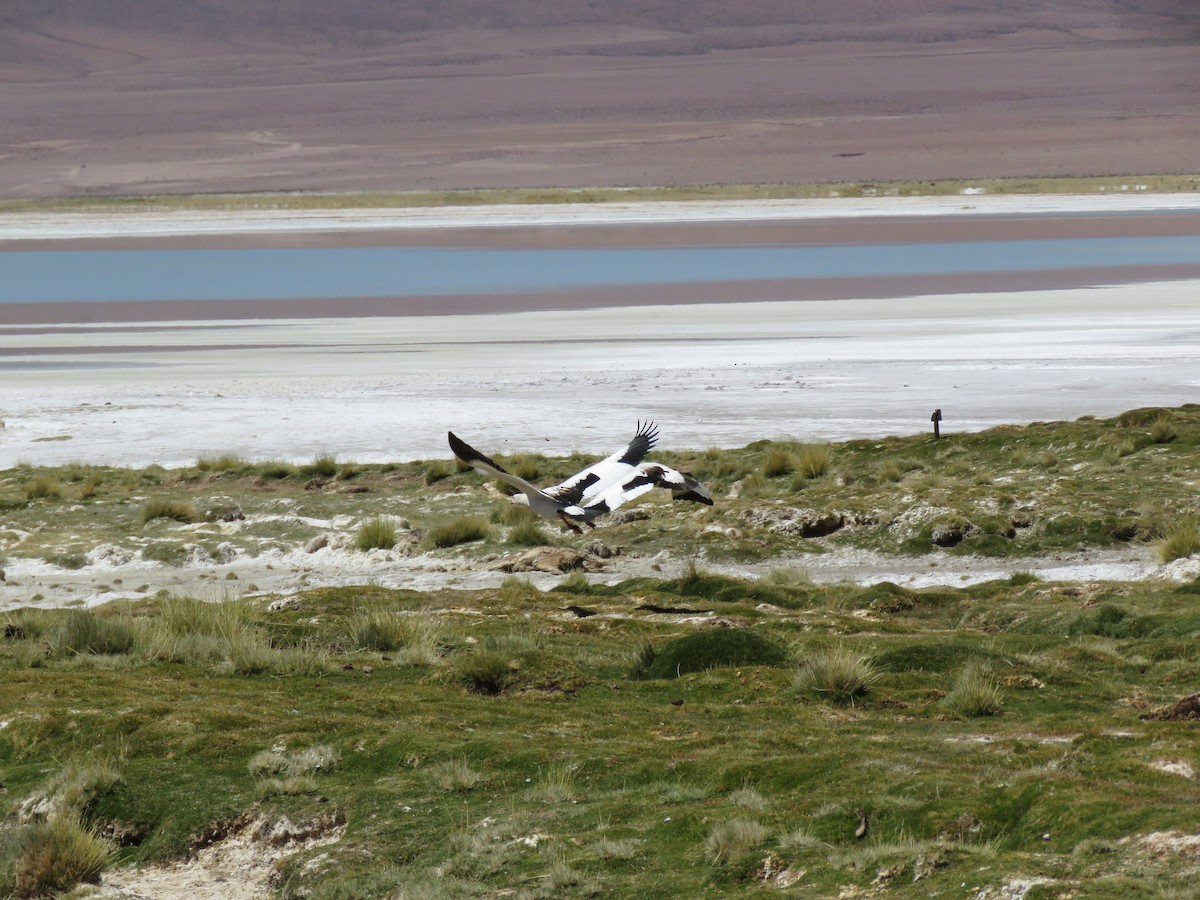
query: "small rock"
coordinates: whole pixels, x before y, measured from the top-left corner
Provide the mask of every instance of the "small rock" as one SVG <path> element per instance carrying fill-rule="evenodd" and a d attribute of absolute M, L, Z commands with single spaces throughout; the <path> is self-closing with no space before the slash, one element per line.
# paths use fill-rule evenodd
<path fill-rule="evenodd" d="M 291 597 L 286 598 L 280 598 L 273 601 L 269 604 L 267 608 L 269 612 L 294 611 L 298 611 L 302 609 L 302 605 L 298 599 Z"/>
<path fill-rule="evenodd" d="M 599 540 L 594 540 L 585 548 L 586 552 L 602 559 L 609 559 L 619 555 L 623 552 L 618 548 L 611 547 Z"/>
<path fill-rule="evenodd" d="M 222 542 L 216 548 L 213 555 L 213 560 L 219 564 L 227 564 L 235 560 L 242 552 L 237 546 L 229 542 Z"/>
<path fill-rule="evenodd" d="M 85 554 L 89 564 L 95 566 L 117 567 L 127 564 L 134 557 L 132 552 L 116 545 L 110 544 L 100 544 Z"/>
<path fill-rule="evenodd" d="M 187 564 L 193 566 L 204 566 L 213 563 L 213 558 L 203 546 L 193 543 L 185 543 L 182 548 L 187 554 Z"/>
<path fill-rule="evenodd" d="M 219 496 L 211 498 L 207 505 L 203 516 L 206 521 L 213 522 L 231 522 L 244 520 L 245 516 L 241 506 L 230 497 Z"/>
<path fill-rule="evenodd" d="M 538 571 L 553 574 L 562 574 L 574 570 L 595 571 L 604 568 L 602 561 L 588 554 L 568 548 L 536 547 L 523 552 L 514 557 L 504 560 L 489 567 L 493 570 L 513 573 Z"/>
<path fill-rule="evenodd" d="M 329 544 L 329 537 L 328 533 L 323 533 L 310 539 L 304 546 L 304 551 L 310 554 L 327 547 Z"/>
<path fill-rule="evenodd" d="M 606 523 L 610 525 L 619 525 L 631 522 L 649 520 L 651 517 L 651 513 L 644 509 L 631 509 L 627 510 L 618 510 L 610 514 L 606 519 Z"/>

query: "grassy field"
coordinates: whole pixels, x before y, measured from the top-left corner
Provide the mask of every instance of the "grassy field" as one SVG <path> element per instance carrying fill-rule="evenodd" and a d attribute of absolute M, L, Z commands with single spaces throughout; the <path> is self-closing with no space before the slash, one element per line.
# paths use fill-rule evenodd
<path fill-rule="evenodd" d="M 547 204 L 655 201 L 802 199 L 889 196 L 955 196 L 967 190 L 989 194 L 1057 194 L 1111 192 L 1176 192 L 1200 190 L 1200 175 L 1141 175 L 1119 174 L 1104 176 L 1004 178 L 918 182 L 871 182 L 720 185 L 680 185 L 638 188 L 540 189 L 503 189 L 420 192 L 328 193 L 312 192 L 139 196 L 119 197 L 16 198 L 0 199 L 0 212 L 97 209 L 102 210 L 273 210 L 405 208 L 505 204 Z"/>
<path fill-rule="evenodd" d="M 1200 405 L 1133 411 L 1114 418 L 997 427 L 980 433 L 886 438 L 815 446 L 763 440 L 739 450 L 656 451 L 655 458 L 696 475 L 721 501 L 709 508 L 657 497 L 614 516 L 590 536 L 646 557 L 665 550 L 674 558 L 761 562 L 787 555 L 799 561 L 838 549 L 854 548 L 910 556 L 941 550 L 955 555 L 1012 558 L 1157 542 L 1174 535 L 1186 541 L 1199 515 Z M 117 469 L 77 464 L 54 468 L 24 466 L 0 472 L 0 554 L 80 568 L 101 544 L 120 555 L 178 562 L 290 551 L 324 533 L 349 544 L 361 540 L 363 528 L 381 517 L 397 554 L 431 551 L 479 559 L 510 551 L 540 534 L 546 543 L 575 544 L 550 526 L 538 527 L 476 474 L 441 461 L 362 465 L 323 458 L 302 465 L 217 456 L 187 469 Z M 554 483 L 593 461 L 584 456 L 550 457 L 522 454 L 499 458 L 502 464 L 535 482 Z"/>
<path fill-rule="evenodd" d="M 801 560 L 843 544 L 910 556 L 941 550 L 1022 558 L 1069 548 L 1147 542 L 1167 556 L 1195 553 L 1200 406 L 959 434 L 807 447 L 761 442 L 743 450 L 655 454 L 706 479 L 719 501 L 711 510 L 650 505 L 650 517 L 608 527 L 602 539 L 633 553 L 677 552 L 662 576 L 602 585 L 574 572 L 546 593 L 515 576 L 492 590 L 397 591 L 367 584 L 208 603 L 163 594 L 88 609 L 16 609 L 0 614 L 0 787 L 8 812 L 0 831 L 0 896 L 59 892 L 102 871 L 183 860 L 258 822 L 328 839 L 264 864 L 274 896 L 312 898 L 658 896 L 1197 897 L 1199 732 L 1176 702 L 1200 691 L 1200 582 L 1046 583 L 1027 573 L 962 589 L 812 583 Z M 305 467 L 224 458 L 188 470 L 18 469 L 0 473 L 0 548 L 8 560 L 57 557 L 66 570 L 100 543 L 134 553 L 213 545 L 221 524 L 243 523 L 225 537 L 245 554 L 312 540 L 312 520 L 335 521 L 362 553 L 422 553 L 483 559 L 520 549 L 530 524 L 496 497 L 493 516 L 462 526 L 486 490 L 480 477 L 437 462 L 365 467 L 319 459 Z M 706 573 L 704 558 L 782 560 L 764 579 L 738 579 Z M 573 471 L 584 460 L 519 456 L 505 462 L 546 481 Z"/>

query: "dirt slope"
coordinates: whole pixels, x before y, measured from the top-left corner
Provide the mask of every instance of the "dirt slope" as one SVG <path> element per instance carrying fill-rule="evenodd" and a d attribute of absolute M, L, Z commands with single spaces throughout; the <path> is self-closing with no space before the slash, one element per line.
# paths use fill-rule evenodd
<path fill-rule="evenodd" d="M 383 190 L 891 179 L 1189 171 L 1195 167 L 1195 136 L 1200 130 L 1200 9 L 1166 0 L 1064 0 L 1058 3 L 921 0 L 884 4 L 858 0 L 715 2 L 463 2 L 361 0 L 340 4 L 176 0 L 148 5 L 127 0 L 8 0 L 0 21 L 0 197 L 242 190 Z"/>

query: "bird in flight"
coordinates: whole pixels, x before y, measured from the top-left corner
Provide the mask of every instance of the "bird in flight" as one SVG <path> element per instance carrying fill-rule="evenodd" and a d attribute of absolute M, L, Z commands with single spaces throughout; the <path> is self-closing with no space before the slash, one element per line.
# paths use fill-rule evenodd
<path fill-rule="evenodd" d="M 636 434 L 626 447 L 553 486 L 540 488 L 509 472 L 450 432 L 448 436 L 450 446 L 456 457 L 479 472 L 504 482 L 517 489 L 514 501 L 528 506 L 538 515 L 550 521 L 558 521 L 576 534 L 583 534 L 579 523 L 594 528 L 596 519 L 656 487 L 670 489 L 674 500 L 685 500 L 710 505 L 714 503 L 708 489 L 691 475 L 658 463 L 645 462 L 644 458 L 657 442 L 658 430 L 652 422 L 639 423 Z"/>

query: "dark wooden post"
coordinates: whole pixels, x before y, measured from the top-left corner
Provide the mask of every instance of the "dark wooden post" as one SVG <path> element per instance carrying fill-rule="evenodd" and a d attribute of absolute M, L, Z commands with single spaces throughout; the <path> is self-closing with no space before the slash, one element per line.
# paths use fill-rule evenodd
<path fill-rule="evenodd" d="M 931 416 L 931 421 L 933 422 L 934 434 L 935 439 L 940 439 L 940 422 L 942 419 L 942 412 L 940 408 L 934 411 Z"/>

